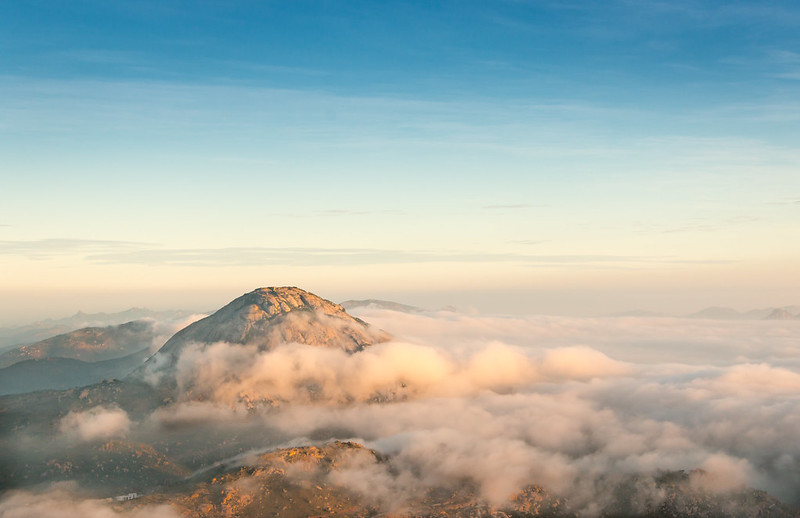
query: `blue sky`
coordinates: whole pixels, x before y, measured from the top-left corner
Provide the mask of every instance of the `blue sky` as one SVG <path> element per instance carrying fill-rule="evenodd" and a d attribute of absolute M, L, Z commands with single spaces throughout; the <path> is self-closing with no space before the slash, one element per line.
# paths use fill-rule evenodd
<path fill-rule="evenodd" d="M 676 312 L 710 304 L 742 306 L 797 303 L 800 298 L 800 216 L 800 36 L 800 8 L 792 2 L 693 2 L 627 1 L 595 2 L 278 2 L 11 2 L 0 3 L 0 219 L 0 307 L 9 321 L 39 312 L 144 305 L 217 304 L 259 285 L 296 284 L 331 298 L 386 296 L 422 304 L 452 301 L 485 309 L 592 313 L 637 307 Z"/>

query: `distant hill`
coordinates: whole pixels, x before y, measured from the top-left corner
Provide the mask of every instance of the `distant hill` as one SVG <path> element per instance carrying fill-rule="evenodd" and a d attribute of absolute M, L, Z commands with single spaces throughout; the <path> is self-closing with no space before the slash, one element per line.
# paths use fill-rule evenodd
<path fill-rule="evenodd" d="M 144 349 L 150 349 L 157 334 L 152 320 L 139 320 L 122 324 L 103 327 L 89 327 L 58 335 L 33 344 L 19 347 L 0 354 L 0 368 L 9 366 L 24 360 L 39 360 L 50 358 L 72 359 L 87 362 L 94 362 L 123 357 Z"/>
<path fill-rule="evenodd" d="M 159 320 L 173 320 L 189 316 L 195 312 L 181 310 L 159 311 L 150 310 L 145 308 L 132 308 L 121 312 L 113 313 L 100 313 L 88 314 L 80 311 L 74 315 L 60 319 L 48 319 L 21 326 L 0 328 L 0 348 L 5 348 L 34 343 L 61 334 L 88 327 L 101 327 L 121 324 L 127 322 L 147 318 Z"/>
<path fill-rule="evenodd" d="M 349 310 L 364 307 L 374 309 L 383 309 L 401 312 L 412 313 L 416 313 L 425 311 L 424 309 L 391 301 L 376 299 L 366 299 L 362 300 L 349 300 L 345 301 L 340 304 L 344 309 Z"/>

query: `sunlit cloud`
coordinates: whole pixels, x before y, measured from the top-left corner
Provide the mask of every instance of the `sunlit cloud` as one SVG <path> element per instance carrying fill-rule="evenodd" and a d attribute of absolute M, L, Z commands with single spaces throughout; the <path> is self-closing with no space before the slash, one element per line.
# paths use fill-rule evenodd
<path fill-rule="evenodd" d="M 612 485 L 627 476 L 652 477 L 663 470 L 705 470 L 691 474 L 693 488 L 719 493 L 750 485 L 791 500 L 800 482 L 789 456 L 800 453 L 793 439 L 798 422 L 797 344 L 791 338 L 796 322 L 728 322 L 667 318 L 628 318 L 494 317 L 440 312 L 413 314 L 366 308 L 358 314 L 400 338 L 354 354 L 291 343 L 268 352 L 224 342 L 188 348 L 177 362 L 177 383 L 189 397 L 151 415 L 149 424 L 163 429 L 213 427 L 215 422 L 237 423 L 264 422 L 259 436 L 280 442 L 289 437 L 355 439 L 392 457 L 391 468 L 370 462 L 348 466 L 337 482 L 359 492 L 357 481 L 369 475 L 386 482 L 371 494 L 378 502 L 392 494 L 401 500 L 433 485 L 453 483 L 466 477 L 477 483 L 484 498 L 497 503 L 532 480 L 564 497 L 590 517 L 606 506 Z"/>

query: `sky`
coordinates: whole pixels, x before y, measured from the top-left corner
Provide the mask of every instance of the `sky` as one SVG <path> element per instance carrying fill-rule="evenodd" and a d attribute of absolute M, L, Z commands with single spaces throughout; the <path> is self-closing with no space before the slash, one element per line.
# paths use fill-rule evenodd
<path fill-rule="evenodd" d="M 630 0 L 586 1 L 333 2 L 101 1 L 51 2 L 0 2 L 0 324 L 8 325 L 42 317 L 143 306 L 211 310 L 258 286 L 296 285 L 330 299 L 387 298 L 429 307 L 448 304 L 491 312 L 601 314 L 634 308 L 683 314 L 712 304 L 743 309 L 800 303 L 800 36 L 800 7 L 792 1 L 739 2 Z"/>

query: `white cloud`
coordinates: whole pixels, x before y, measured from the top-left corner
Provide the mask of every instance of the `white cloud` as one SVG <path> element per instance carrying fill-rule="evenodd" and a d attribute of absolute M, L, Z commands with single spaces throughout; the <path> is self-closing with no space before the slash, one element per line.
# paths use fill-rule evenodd
<path fill-rule="evenodd" d="M 78 412 L 71 412 L 61 419 L 58 429 L 65 435 L 76 438 L 82 441 L 91 441 L 113 437 L 124 436 L 129 430 L 131 426 L 131 421 L 125 411 L 119 408 L 95 407 L 89 410 Z"/>

